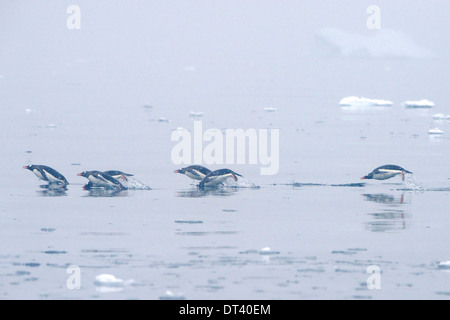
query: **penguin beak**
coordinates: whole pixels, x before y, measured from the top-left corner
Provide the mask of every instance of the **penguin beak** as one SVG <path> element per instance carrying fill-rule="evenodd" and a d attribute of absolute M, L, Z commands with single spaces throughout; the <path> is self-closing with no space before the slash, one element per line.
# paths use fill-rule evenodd
<path fill-rule="evenodd" d="M 367 179 L 366 178 L 366 176 L 362 177 L 361 176 L 361 180 Z"/>
<path fill-rule="evenodd" d="M 23 166 L 23 169 L 29 169 L 29 166 Z"/>
<path fill-rule="evenodd" d="M 125 177 L 127 176 L 122 175 L 120 176 L 125 180 L 123 181 L 127 181 L 129 180 Z"/>
<path fill-rule="evenodd" d="M 237 178 L 233 173 L 231 174 L 234 180 L 237 181 Z"/>
<path fill-rule="evenodd" d="M 78 173 L 77 176 L 83 176 L 83 173 Z"/>
<path fill-rule="evenodd" d="M 179 168 L 178 170 L 174 170 L 174 173 L 180 173 L 180 172 Z"/>

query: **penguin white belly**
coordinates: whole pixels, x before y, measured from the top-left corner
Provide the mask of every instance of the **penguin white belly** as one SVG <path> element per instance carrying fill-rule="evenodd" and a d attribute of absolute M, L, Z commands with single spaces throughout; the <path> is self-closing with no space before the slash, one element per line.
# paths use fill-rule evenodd
<path fill-rule="evenodd" d="M 373 175 L 374 178 L 380 180 L 385 180 L 393 177 L 397 175 L 401 174 L 401 171 L 396 170 L 380 169 L 380 172 Z"/>
<path fill-rule="evenodd" d="M 202 174 L 197 171 L 194 170 L 195 173 L 192 173 L 188 171 L 185 172 L 185 175 L 192 179 L 197 180 L 201 180 L 206 176 Z"/>
<path fill-rule="evenodd" d="M 43 176 L 41 172 L 37 169 L 33 169 L 32 172 L 39 178 L 43 180 L 47 181 L 47 178 Z"/>
<path fill-rule="evenodd" d="M 191 173 L 193 172 L 186 171 L 185 175 L 192 179 L 197 180 L 202 180 L 198 175 Z"/>
<path fill-rule="evenodd" d="M 214 186 L 219 184 L 225 181 L 233 175 L 230 174 L 225 174 L 227 175 L 223 175 L 212 178 L 209 179 L 212 179 L 206 182 L 205 183 L 206 186 Z"/>
<path fill-rule="evenodd" d="M 88 177 L 89 181 L 91 181 L 93 185 L 99 187 L 97 186 L 109 187 L 112 185 L 108 183 L 104 180 L 97 177 L 93 175 L 91 175 Z"/>
<path fill-rule="evenodd" d="M 49 181 L 54 183 L 58 183 L 62 181 L 61 180 L 57 178 L 48 172 L 44 169 L 43 171 L 48 180 Z"/>

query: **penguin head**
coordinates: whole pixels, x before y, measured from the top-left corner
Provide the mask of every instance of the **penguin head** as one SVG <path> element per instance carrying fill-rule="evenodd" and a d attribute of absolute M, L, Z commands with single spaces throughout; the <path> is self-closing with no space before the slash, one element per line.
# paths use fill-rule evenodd
<path fill-rule="evenodd" d="M 77 176 L 88 177 L 89 176 L 89 172 L 88 171 L 84 171 L 82 172 L 77 174 Z"/>
<path fill-rule="evenodd" d="M 368 179 L 373 179 L 373 173 L 371 173 L 365 176 L 361 177 L 361 180 Z"/>

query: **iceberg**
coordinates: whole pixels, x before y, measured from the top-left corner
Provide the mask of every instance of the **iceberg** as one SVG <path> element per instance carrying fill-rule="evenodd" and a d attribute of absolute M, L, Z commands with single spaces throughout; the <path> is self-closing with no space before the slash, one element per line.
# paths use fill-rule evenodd
<path fill-rule="evenodd" d="M 434 129 L 430 129 L 428 132 L 428 134 L 434 134 L 439 135 L 444 133 L 444 131 L 443 131 L 438 128 L 432 128 Z"/>
<path fill-rule="evenodd" d="M 379 99 L 371 99 L 362 97 L 350 96 L 344 98 L 340 100 L 339 105 L 344 106 L 390 106 L 393 104 L 391 101 Z"/>
<path fill-rule="evenodd" d="M 438 268 L 441 269 L 450 269 L 450 261 L 442 261 L 438 263 Z"/>
<path fill-rule="evenodd" d="M 407 108 L 430 108 L 434 107 L 434 103 L 433 102 L 426 99 L 421 99 L 423 100 L 413 101 L 407 101 L 403 102 L 403 106 Z"/>

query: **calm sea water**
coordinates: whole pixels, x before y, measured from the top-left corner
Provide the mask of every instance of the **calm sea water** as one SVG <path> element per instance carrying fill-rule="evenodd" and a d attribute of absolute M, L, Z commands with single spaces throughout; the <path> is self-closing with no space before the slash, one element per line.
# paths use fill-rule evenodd
<path fill-rule="evenodd" d="M 448 213 L 450 186 L 450 121 L 433 121 L 432 114 L 439 113 L 450 114 L 447 75 L 441 61 L 368 61 L 322 60 L 277 62 L 233 63 L 217 70 L 205 63 L 191 67 L 162 64 L 146 66 L 141 71 L 138 62 L 122 78 L 112 80 L 109 73 L 90 81 L 89 75 L 98 69 L 87 60 L 73 70 L 43 76 L 34 86 L 25 80 L 5 78 L 1 80 L 1 109 L 3 122 L 0 143 L 2 150 L 1 165 L 3 182 L 0 187 L 0 299 L 9 299 L 405 299 L 448 299 L 450 295 L 450 273 L 438 264 L 449 260 L 450 224 Z M 190 111 L 203 112 L 203 128 L 280 129 L 280 171 L 274 176 L 260 176 L 260 165 L 227 165 L 260 188 L 229 188 L 213 192 L 199 192 L 188 178 L 172 172 L 180 166 L 172 163 L 170 153 L 174 143 L 170 139 L 172 130 L 181 127 L 192 130 L 194 118 L 190 117 Z M 115 195 L 91 193 L 82 189 L 87 180 L 75 175 L 81 171 L 110 169 L 134 173 L 137 180 L 150 186 L 153 190 L 128 190 Z M 43 183 L 21 166 L 34 163 L 49 165 L 64 174 L 71 184 L 65 192 L 56 192 L 40 187 Z M 384 181 L 360 181 L 361 177 L 376 167 L 388 163 L 401 165 L 415 174 L 404 184 L 399 177 Z M 386 108 L 340 108 L 339 99 L 350 95 L 392 100 L 394 105 Z M 106 288 L 93 284 L 99 274 L 111 274 L 130 283 L 122 287 Z M 405 100 L 424 99 L 435 101 L 433 109 L 406 109 L 400 105 Z M 79 266 L 81 289 L 69 289 L 67 267 Z M 368 289 L 368 266 L 377 266 L 381 272 L 379 289 Z M 429 136 L 428 130 L 437 126 L 445 132 L 442 136 Z M 208 82 L 209 76 L 216 71 L 223 75 L 219 82 Z M 318 70 L 303 69 L 304 64 L 315 64 Z M 277 112 L 264 112 L 265 107 L 277 107 Z M 225 165 L 212 165 L 213 170 Z"/>

